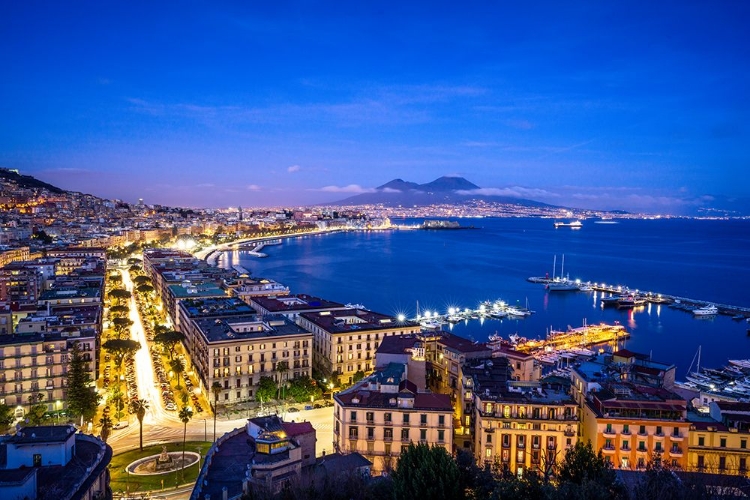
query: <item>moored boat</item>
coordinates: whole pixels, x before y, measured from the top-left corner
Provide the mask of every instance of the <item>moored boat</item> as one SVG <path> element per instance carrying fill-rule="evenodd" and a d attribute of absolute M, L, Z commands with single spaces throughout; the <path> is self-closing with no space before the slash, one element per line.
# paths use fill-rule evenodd
<path fill-rule="evenodd" d="M 693 310 L 693 314 L 696 316 L 709 316 L 718 314 L 718 309 L 715 305 L 711 304 L 710 305 L 700 308 Z"/>

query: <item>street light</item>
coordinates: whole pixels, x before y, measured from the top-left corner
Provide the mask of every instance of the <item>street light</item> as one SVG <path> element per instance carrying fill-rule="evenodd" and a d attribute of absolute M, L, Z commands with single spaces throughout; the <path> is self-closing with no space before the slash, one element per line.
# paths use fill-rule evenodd
<path fill-rule="evenodd" d="M 207 441 L 207 419 L 203 419 L 204 421 L 204 441 Z"/>

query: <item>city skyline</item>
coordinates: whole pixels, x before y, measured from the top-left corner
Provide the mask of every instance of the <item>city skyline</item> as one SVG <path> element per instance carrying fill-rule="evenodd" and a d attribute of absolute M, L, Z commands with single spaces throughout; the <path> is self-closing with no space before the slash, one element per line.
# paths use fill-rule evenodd
<path fill-rule="evenodd" d="M 0 23 L 4 50 L 0 62 L 8 72 L 0 82 L 4 119 L 0 121 L 0 164 L 67 189 L 134 202 L 203 207 L 293 205 L 333 202 L 374 188 L 398 177 L 423 184 L 443 175 L 460 175 L 482 187 L 486 194 L 511 195 L 571 207 L 686 214 L 716 197 L 749 197 L 750 189 L 742 180 L 747 159 L 748 36 L 742 24 L 750 9 L 744 3 L 713 4 L 605 5 L 460 7 L 450 4 L 316 6 L 296 3 L 282 7 L 194 6 L 179 11 L 163 6 L 46 5 L 44 12 L 27 5 L 4 5 Z"/>

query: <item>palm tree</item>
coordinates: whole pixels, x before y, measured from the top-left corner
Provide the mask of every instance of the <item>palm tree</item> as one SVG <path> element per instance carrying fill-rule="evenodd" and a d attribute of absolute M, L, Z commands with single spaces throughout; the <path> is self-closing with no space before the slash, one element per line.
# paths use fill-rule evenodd
<path fill-rule="evenodd" d="M 180 380 L 182 374 L 185 370 L 185 364 L 182 360 L 178 358 L 179 359 L 174 359 L 170 362 L 170 366 L 172 370 L 176 375 L 177 381 L 177 390 L 181 389 Z"/>
<path fill-rule="evenodd" d="M 112 426 L 112 422 L 109 416 L 105 415 L 99 421 L 101 428 L 101 439 L 106 443 L 108 438 L 110 434 L 110 430 Z"/>
<path fill-rule="evenodd" d="M 223 389 L 221 385 L 218 381 L 212 383 L 211 389 L 214 395 L 214 421 L 213 440 L 216 441 L 216 421 L 218 410 L 218 402 L 219 396 Z"/>
<path fill-rule="evenodd" d="M 185 449 L 186 439 L 186 430 L 187 424 L 193 416 L 193 410 L 188 406 L 183 406 L 180 410 L 178 415 L 180 419 L 184 424 L 183 437 L 182 463 L 183 464 L 182 473 L 184 478 Z"/>
<path fill-rule="evenodd" d="M 147 400 L 143 399 L 136 399 L 131 401 L 129 410 L 131 414 L 136 414 L 139 422 L 139 440 L 140 450 L 143 451 L 143 420 L 145 416 L 146 412 L 149 408 L 149 404 Z"/>
<path fill-rule="evenodd" d="M 279 372 L 279 384 L 277 390 L 277 399 L 281 399 L 281 393 L 282 387 L 286 387 L 283 380 L 284 376 L 289 369 L 289 365 L 287 361 L 281 361 L 275 364 L 275 371 Z"/>

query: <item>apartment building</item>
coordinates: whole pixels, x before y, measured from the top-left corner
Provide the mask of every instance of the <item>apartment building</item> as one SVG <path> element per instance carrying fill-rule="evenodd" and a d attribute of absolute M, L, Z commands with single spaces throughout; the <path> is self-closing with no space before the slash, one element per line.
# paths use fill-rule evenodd
<path fill-rule="evenodd" d="M 31 266 L 24 262 L 12 262 L 0 269 L 0 301 L 7 302 L 13 311 L 18 311 L 23 305 L 36 305 L 40 294 L 43 292 L 43 286 L 44 282 L 43 275 L 37 267 Z"/>
<path fill-rule="evenodd" d="M 226 292 L 212 283 L 199 283 L 195 284 L 189 281 L 185 281 L 178 285 L 171 285 L 167 287 L 165 295 L 162 296 L 164 305 L 175 330 L 181 331 L 180 316 L 178 312 L 180 302 L 187 299 L 201 299 L 220 298 L 227 297 Z"/>
<path fill-rule="evenodd" d="M 689 414 L 690 428 L 688 447 L 688 466 L 691 470 L 707 472 L 717 474 L 747 475 L 750 458 L 750 403 L 732 402 L 719 401 L 710 403 L 708 416 L 693 414 Z"/>
<path fill-rule="evenodd" d="M 193 346 L 192 362 L 200 380 L 201 389 L 210 391 L 215 381 L 223 387 L 218 399 L 224 404 L 230 405 L 251 400 L 262 376 L 285 380 L 312 375 L 312 334 L 280 315 L 269 316 L 249 315 L 220 318 L 193 320 L 195 339 Z M 281 362 L 286 362 L 288 368 L 283 372 L 278 369 Z"/>
<path fill-rule="evenodd" d="M 219 319 L 253 315 L 257 312 L 244 302 L 236 298 L 223 297 L 221 298 L 192 298 L 179 301 L 177 307 L 177 315 L 178 319 L 175 323 L 181 325 L 179 329 L 185 336 L 185 347 L 189 355 L 194 357 L 196 350 L 196 344 L 199 340 L 200 334 L 192 320 Z"/>
<path fill-rule="evenodd" d="M 336 310 L 344 310 L 348 308 L 343 304 L 304 294 L 295 294 L 297 295 L 279 296 L 261 296 L 251 297 L 249 304 L 261 314 L 281 314 L 296 322 L 300 314 Z"/>
<path fill-rule="evenodd" d="M 362 309 L 344 309 L 302 313 L 298 315 L 297 323 L 314 334 L 314 365 L 327 377 L 338 377 L 340 382 L 352 384 L 356 372 L 370 373 L 375 365 L 375 354 L 381 340 L 387 336 L 395 336 L 420 333 L 420 327 L 418 323 Z"/>
<path fill-rule="evenodd" d="M 452 435 L 452 405 L 448 396 L 418 390 L 416 385 L 407 379 L 405 365 L 392 363 L 383 369 L 375 372 L 350 388 L 334 394 L 334 450 L 342 452 L 358 452 L 373 463 L 372 473 L 388 471 L 394 467 L 400 454 L 413 442 L 445 447 L 450 454 L 453 448 Z"/>
<path fill-rule="evenodd" d="M 571 394 L 580 406 L 582 439 L 590 440 L 596 451 L 601 450 L 606 460 L 610 461 L 616 469 L 643 469 L 652 461 L 657 459 L 674 468 L 685 469 L 688 464 L 687 445 L 690 423 L 687 419 L 687 402 L 672 390 L 674 382 L 674 366 L 652 361 L 649 356 L 621 350 L 607 356 L 600 356 L 596 360 L 583 363 L 571 371 Z"/>
<path fill-rule="evenodd" d="M 519 476 L 530 469 L 548 475 L 561 462 L 567 449 L 575 445 L 578 438 L 578 428 L 577 405 L 563 388 L 551 385 L 510 380 L 512 369 L 506 358 L 476 360 L 465 366 L 464 390 L 461 403 L 465 407 L 463 429 L 471 429 L 472 448 L 477 461 L 499 466 Z M 471 410 L 474 414 L 469 422 L 468 414 Z"/>
<path fill-rule="evenodd" d="M 30 407 L 29 396 L 43 394 L 49 411 L 58 411 L 67 408 L 66 397 L 67 374 L 69 363 L 69 353 L 74 344 L 78 344 L 88 365 L 92 379 L 96 379 L 96 348 L 99 337 L 64 333 L 38 333 L 26 335 L 12 335 L 0 336 L 0 402 L 15 408 L 15 415 L 21 418 Z"/>
<path fill-rule="evenodd" d="M 252 299 L 256 297 L 272 297 L 285 296 L 289 295 L 290 291 L 288 287 L 271 279 L 263 278 L 240 278 L 237 285 L 231 288 L 231 296 L 239 298 L 249 304 L 251 304 Z"/>

